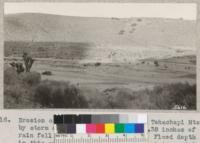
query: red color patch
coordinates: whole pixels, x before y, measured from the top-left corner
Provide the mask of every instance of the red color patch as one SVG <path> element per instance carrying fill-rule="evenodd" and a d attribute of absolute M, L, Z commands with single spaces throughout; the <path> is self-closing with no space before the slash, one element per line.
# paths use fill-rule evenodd
<path fill-rule="evenodd" d="M 96 124 L 96 133 L 105 133 L 105 128 L 104 124 Z"/>

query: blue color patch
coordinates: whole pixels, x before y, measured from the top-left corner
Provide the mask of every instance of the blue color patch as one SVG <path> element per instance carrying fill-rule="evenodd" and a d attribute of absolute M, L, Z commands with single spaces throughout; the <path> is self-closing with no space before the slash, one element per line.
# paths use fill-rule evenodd
<path fill-rule="evenodd" d="M 125 124 L 124 128 L 124 132 L 127 133 L 135 133 L 135 124 L 134 124 L 128 123 L 130 124 Z"/>
<path fill-rule="evenodd" d="M 144 124 L 136 124 L 135 127 L 135 133 L 144 133 Z"/>

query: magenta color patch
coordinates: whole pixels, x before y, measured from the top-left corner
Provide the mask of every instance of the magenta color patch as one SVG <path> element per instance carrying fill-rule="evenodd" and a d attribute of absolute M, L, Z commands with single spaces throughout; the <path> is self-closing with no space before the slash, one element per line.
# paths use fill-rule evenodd
<path fill-rule="evenodd" d="M 86 132 L 89 133 L 96 133 L 96 125 L 94 124 L 86 124 Z"/>

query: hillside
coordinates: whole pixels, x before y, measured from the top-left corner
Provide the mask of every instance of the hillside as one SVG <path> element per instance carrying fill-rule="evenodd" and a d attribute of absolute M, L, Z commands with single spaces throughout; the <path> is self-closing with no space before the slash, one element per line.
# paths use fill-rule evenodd
<path fill-rule="evenodd" d="M 59 41 L 72 42 L 76 42 L 93 43 L 97 45 L 128 45 L 135 46 L 133 45 L 142 46 L 161 46 L 174 47 L 172 46 L 194 47 L 195 41 L 195 21 L 188 21 L 180 19 L 168 19 L 134 18 L 127 19 L 109 18 L 97 18 L 77 17 L 63 16 L 44 14 L 34 13 L 36 14 L 26 13 L 22 14 L 18 14 L 6 15 L 4 21 L 5 41 L 27 41 L 48 42 Z"/>

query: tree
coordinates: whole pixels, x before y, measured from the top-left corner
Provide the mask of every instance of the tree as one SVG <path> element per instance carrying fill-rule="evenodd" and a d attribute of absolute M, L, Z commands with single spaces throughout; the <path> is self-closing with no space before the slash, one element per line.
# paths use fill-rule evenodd
<path fill-rule="evenodd" d="M 31 56 L 27 55 L 29 54 L 25 52 L 23 54 L 23 58 L 25 66 L 26 72 L 30 72 L 30 70 L 34 62 L 34 61 Z"/>
<path fill-rule="evenodd" d="M 157 68 L 159 65 L 159 64 L 157 60 L 155 62 L 154 60 L 154 64 Z"/>

